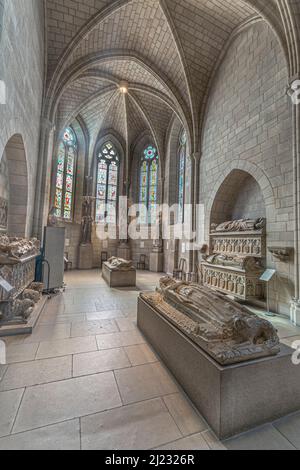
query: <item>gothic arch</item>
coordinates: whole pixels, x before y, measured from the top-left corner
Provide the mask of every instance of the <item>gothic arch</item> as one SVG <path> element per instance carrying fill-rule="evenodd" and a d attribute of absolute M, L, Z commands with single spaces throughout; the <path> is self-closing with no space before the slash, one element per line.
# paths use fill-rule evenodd
<path fill-rule="evenodd" d="M 5 157 L 7 164 L 8 188 L 8 213 L 7 230 L 10 235 L 18 236 L 20 237 L 29 236 L 27 219 L 28 205 L 28 174 L 26 154 L 23 138 L 20 134 L 14 134 L 8 141 L 6 145 L 1 160 Z"/>
<path fill-rule="evenodd" d="M 247 176 L 251 176 L 257 183 L 261 191 L 265 205 L 267 221 L 270 223 L 275 222 L 276 215 L 276 209 L 274 192 L 270 182 L 263 170 L 256 165 L 246 161 L 237 160 L 231 162 L 228 166 L 225 173 L 221 175 L 215 185 L 214 189 L 205 209 L 205 224 L 207 235 L 210 228 L 210 224 L 212 219 L 212 214 L 214 207 L 219 195 L 221 194 L 225 185 L 230 184 L 235 180 L 238 182 L 240 178 Z"/>

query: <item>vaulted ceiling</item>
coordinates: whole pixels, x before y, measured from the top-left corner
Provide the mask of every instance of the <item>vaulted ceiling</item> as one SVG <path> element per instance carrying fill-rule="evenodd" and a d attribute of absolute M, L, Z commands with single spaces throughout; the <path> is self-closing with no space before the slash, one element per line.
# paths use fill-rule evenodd
<path fill-rule="evenodd" d="M 188 131 L 192 149 L 196 152 L 202 115 L 211 78 L 230 38 L 245 23 L 255 21 L 261 16 L 269 22 L 288 54 L 289 48 L 284 35 L 284 26 L 281 22 L 280 4 L 292 0 L 175 0 L 56 0 L 46 0 L 48 51 L 47 89 L 46 112 L 50 120 L 54 121 L 59 131 L 79 115 L 86 125 L 92 148 L 98 136 L 104 129 L 113 129 L 130 147 L 144 130 L 149 130 L 162 153 L 172 117 L 176 114 Z M 121 94 L 119 86 L 122 81 L 128 82 L 128 94 Z"/>

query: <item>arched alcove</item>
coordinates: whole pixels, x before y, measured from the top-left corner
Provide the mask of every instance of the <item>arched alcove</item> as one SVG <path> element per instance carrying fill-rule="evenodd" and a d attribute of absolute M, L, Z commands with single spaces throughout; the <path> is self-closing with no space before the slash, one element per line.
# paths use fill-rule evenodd
<path fill-rule="evenodd" d="M 218 224 L 230 220 L 236 220 L 246 218 L 253 218 L 253 219 L 262 217 L 266 218 L 266 207 L 262 191 L 258 183 L 253 176 L 245 171 L 236 169 L 229 174 L 221 185 L 215 197 L 210 214 L 210 223 Z"/>
<path fill-rule="evenodd" d="M 20 134 L 16 134 L 11 137 L 7 143 L 2 156 L 1 163 L 2 179 L 6 184 L 3 199 L 7 198 L 7 230 L 8 234 L 16 236 L 23 237 L 27 235 L 26 229 L 27 221 L 28 197 L 28 176 L 26 154 L 23 139 Z"/>

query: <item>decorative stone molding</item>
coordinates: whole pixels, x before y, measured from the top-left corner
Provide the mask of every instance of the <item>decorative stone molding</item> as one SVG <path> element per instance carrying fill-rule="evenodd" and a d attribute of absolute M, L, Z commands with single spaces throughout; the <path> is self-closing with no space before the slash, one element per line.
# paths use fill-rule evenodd
<path fill-rule="evenodd" d="M 280 261 L 285 262 L 289 261 L 291 254 L 293 250 L 292 248 L 274 247 L 268 247 L 268 251 L 272 254 L 274 258 Z"/>

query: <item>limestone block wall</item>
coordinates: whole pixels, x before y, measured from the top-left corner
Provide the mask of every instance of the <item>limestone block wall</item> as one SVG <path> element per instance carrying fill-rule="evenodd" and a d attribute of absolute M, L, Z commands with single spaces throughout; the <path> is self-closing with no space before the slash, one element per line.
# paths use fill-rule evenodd
<path fill-rule="evenodd" d="M 6 104 L 0 104 L 0 158 L 1 160 L 7 143 L 14 134 L 22 135 L 27 161 L 28 188 L 27 235 L 31 234 L 34 206 L 34 202 L 40 131 L 40 123 L 44 77 L 44 3 L 40 0 L 12 0 L 6 1 L 0 0 L 0 26 L 2 17 L 2 31 L 0 53 L 0 80 L 4 80 L 6 87 Z"/>
<path fill-rule="evenodd" d="M 6 0 L 0 0 L 0 42 L 1 40 L 3 24 L 3 20 L 4 6 L 4 1 Z"/>
<path fill-rule="evenodd" d="M 262 202 L 257 195 L 257 185 L 261 189 L 267 220 L 267 245 L 272 246 L 293 247 L 294 228 L 292 138 L 292 105 L 285 92 L 288 79 L 287 68 L 282 50 L 271 30 L 264 22 L 258 22 L 240 33 L 231 44 L 215 77 L 210 94 L 203 134 L 202 156 L 200 178 L 200 200 L 205 206 L 206 225 L 205 230 L 208 237 L 212 209 L 216 195 L 226 178 L 235 170 L 246 172 L 254 178 L 257 184 L 251 188 L 247 183 L 243 187 L 235 205 L 235 214 L 240 216 L 244 210 L 248 210 L 252 198 L 254 197 L 253 214 L 258 215 Z M 272 287 L 271 297 L 273 310 L 289 315 L 289 303 L 293 295 L 293 282 L 294 272 L 293 259 L 286 263 L 277 263 L 269 254 L 267 262 L 268 267 L 275 267 L 279 273 Z M 228 197 L 237 197 L 231 192 Z"/>

